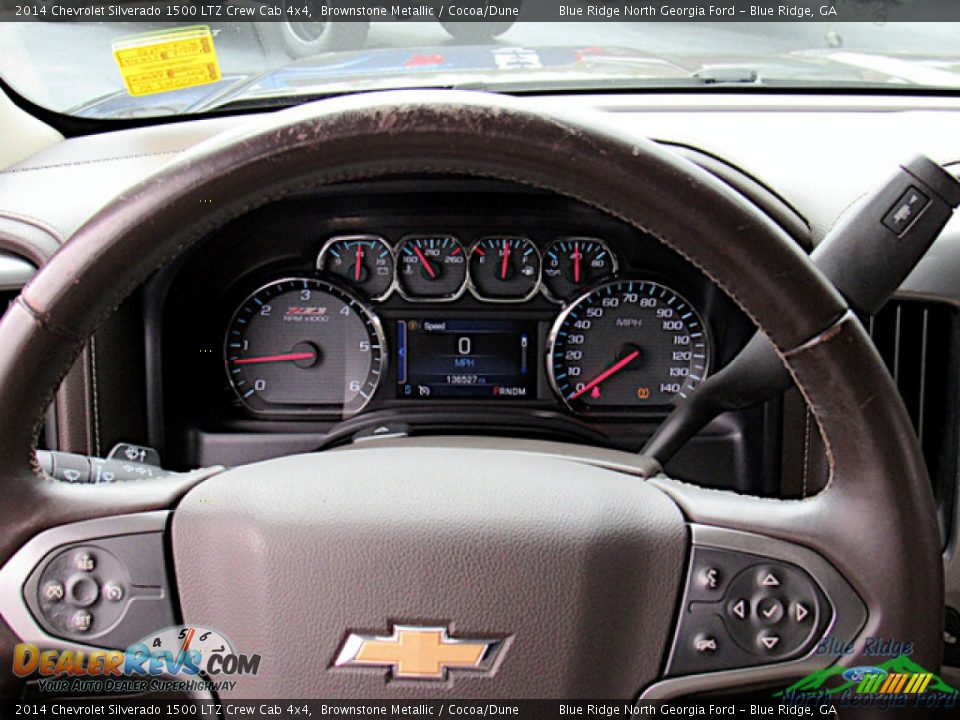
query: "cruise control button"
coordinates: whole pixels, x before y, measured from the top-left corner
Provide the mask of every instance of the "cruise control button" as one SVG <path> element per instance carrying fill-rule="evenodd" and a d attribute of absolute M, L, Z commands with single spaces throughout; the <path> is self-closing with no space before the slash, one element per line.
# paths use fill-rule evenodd
<path fill-rule="evenodd" d="M 768 651 L 772 651 L 779 645 L 780 637 L 774 634 L 766 634 L 764 633 L 758 636 L 758 642 L 762 647 Z"/>
<path fill-rule="evenodd" d="M 43 586 L 42 593 L 43 599 L 50 602 L 58 602 L 63 599 L 65 592 L 63 584 L 58 581 L 50 581 Z"/>
<path fill-rule="evenodd" d="M 774 624 L 780 621 L 784 615 L 784 608 L 781 602 L 774 598 L 763 598 L 757 603 L 756 610 L 757 616 L 762 623 L 767 624 Z"/>
<path fill-rule="evenodd" d="M 124 590 L 121 584 L 113 583 L 107 583 L 103 589 L 103 596 L 109 601 L 114 602 L 118 602 L 124 598 Z"/>
<path fill-rule="evenodd" d="M 795 601 L 793 609 L 793 618 L 798 623 L 802 623 L 810 614 L 810 609 L 805 604 Z"/>
<path fill-rule="evenodd" d="M 80 552 L 75 558 L 75 565 L 76 569 L 85 572 L 92 572 L 96 567 L 96 559 L 90 552 Z"/>
<path fill-rule="evenodd" d="M 746 599 L 739 599 L 731 604 L 729 608 L 731 614 L 740 620 L 746 619 L 748 612 L 748 605 Z"/>
<path fill-rule="evenodd" d="M 718 644 L 715 637 L 701 634 L 694 639 L 694 648 L 698 654 L 710 654 L 716 652 L 718 648 Z"/>
<path fill-rule="evenodd" d="M 93 617 L 88 611 L 82 610 L 75 612 L 71 619 L 71 625 L 74 630 L 78 632 L 87 632 L 92 625 Z"/>

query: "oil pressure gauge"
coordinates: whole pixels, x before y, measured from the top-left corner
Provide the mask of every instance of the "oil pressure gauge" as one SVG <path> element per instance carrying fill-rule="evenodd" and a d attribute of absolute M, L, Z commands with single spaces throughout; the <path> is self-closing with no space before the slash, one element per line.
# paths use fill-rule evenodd
<path fill-rule="evenodd" d="M 617 270 L 617 261 L 615 256 L 602 240 L 584 237 L 569 237 L 556 240 L 548 246 L 544 253 L 543 264 L 543 282 L 548 295 L 556 301 L 563 302 L 571 300 L 587 288 L 614 275 Z"/>

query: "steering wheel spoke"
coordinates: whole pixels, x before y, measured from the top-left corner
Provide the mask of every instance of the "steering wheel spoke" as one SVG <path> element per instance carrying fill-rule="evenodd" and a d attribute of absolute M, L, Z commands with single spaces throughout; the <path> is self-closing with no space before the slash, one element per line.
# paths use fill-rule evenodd
<path fill-rule="evenodd" d="M 780 685 L 831 665 L 837 660 L 837 654 L 825 648 L 849 648 L 866 622 L 867 614 L 864 604 L 836 569 L 821 556 L 802 546 L 762 535 L 692 522 L 690 529 L 692 545 L 686 580 L 664 678 L 643 691 L 643 699 L 661 699 L 759 684 Z"/>

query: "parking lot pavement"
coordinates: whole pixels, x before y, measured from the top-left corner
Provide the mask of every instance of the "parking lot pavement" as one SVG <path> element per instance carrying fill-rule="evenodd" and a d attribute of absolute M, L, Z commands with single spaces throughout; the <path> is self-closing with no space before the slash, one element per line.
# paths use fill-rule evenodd
<path fill-rule="evenodd" d="M 920 23 L 899 26 L 868 23 L 616 23 L 559 22 L 555 23 L 518 23 L 494 43 L 517 46 L 590 46 L 623 47 L 654 54 L 677 52 L 704 54 L 742 52 L 763 55 L 842 44 L 845 50 L 882 51 L 893 45 L 900 51 L 955 53 L 956 38 L 960 36 L 960 24 Z M 144 23 L 0 23 L 0 73 L 16 88 L 28 88 L 36 102 L 61 110 L 124 88 L 110 50 L 114 38 L 154 29 L 174 27 L 170 24 Z M 212 23 L 223 73 L 240 74 L 256 72 L 287 63 L 291 59 L 278 39 L 278 34 L 257 23 Z M 366 44 L 367 48 L 444 47 L 457 44 L 437 22 L 378 22 L 371 25 Z"/>

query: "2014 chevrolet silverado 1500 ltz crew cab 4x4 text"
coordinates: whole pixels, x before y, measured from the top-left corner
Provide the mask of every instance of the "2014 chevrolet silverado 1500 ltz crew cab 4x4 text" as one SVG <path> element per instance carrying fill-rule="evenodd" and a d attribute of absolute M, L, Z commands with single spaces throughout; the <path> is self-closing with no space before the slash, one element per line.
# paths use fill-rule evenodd
<path fill-rule="evenodd" d="M 960 683 L 960 563 L 956 559 L 960 429 L 960 9 L 948 3 L 850 0 L 787 3 L 481 2 L 477 3 L 38 1 L 3 6 L 0 55 L 0 716 L 113 715 L 299 717 L 361 715 L 957 717 Z"/>

